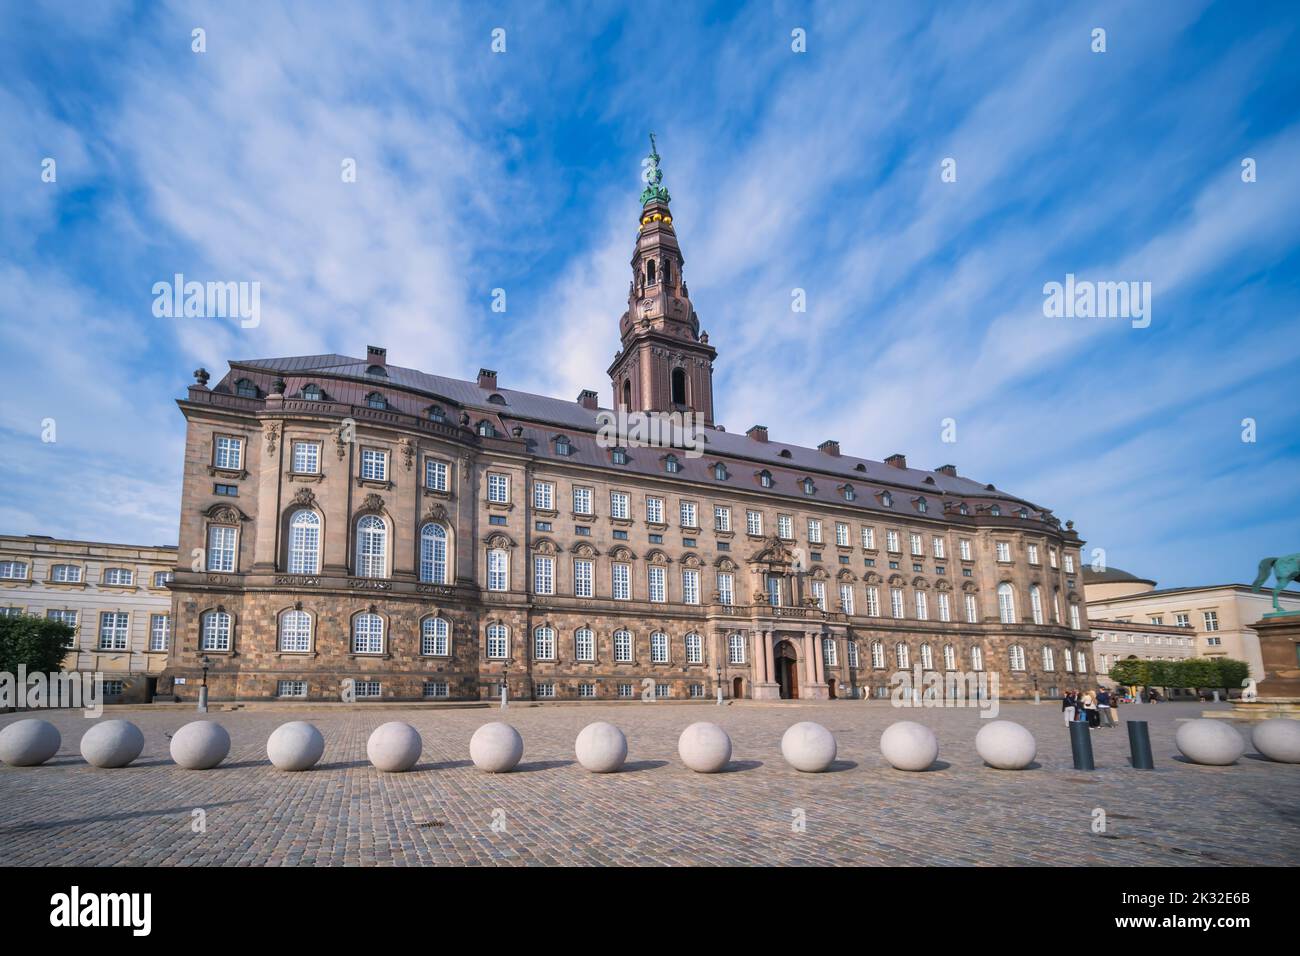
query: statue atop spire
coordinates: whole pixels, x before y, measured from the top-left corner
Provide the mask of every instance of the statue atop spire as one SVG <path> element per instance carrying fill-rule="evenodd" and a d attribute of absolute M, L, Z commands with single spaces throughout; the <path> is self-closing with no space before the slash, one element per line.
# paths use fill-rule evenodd
<path fill-rule="evenodd" d="M 661 185 L 662 181 L 662 172 L 659 167 L 660 157 L 658 153 L 655 138 L 655 133 L 650 132 L 651 150 L 648 156 L 642 162 L 642 179 L 647 184 L 640 197 L 644 207 L 655 200 L 667 204 L 670 200 L 667 188 Z"/>

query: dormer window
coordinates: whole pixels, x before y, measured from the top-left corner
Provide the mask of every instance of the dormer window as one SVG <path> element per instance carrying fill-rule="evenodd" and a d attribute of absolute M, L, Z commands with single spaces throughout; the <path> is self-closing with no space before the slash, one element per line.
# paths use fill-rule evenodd
<path fill-rule="evenodd" d="M 994 517 L 999 517 L 1001 514 L 1001 508 L 996 504 L 990 507 L 990 515 Z"/>
<path fill-rule="evenodd" d="M 664 464 L 666 472 L 671 473 L 678 473 L 680 470 L 680 463 L 676 456 L 670 454 L 664 458 Z"/>
<path fill-rule="evenodd" d="M 856 496 L 855 490 L 852 485 L 844 485 L 842 491 L 844 500 L 849 501 L 854 501 Z"/>
<path fill-rule="evenodd" d="M 253 398 L 258 398 L 258 390 L 255 384 L 250 380 L 245 378 L 239 380 L 236 384 L 236 393 L 238 397 Z"/>
<path fill-rule="evenodd" d="M 792 455 L 789 449 L 783 449 L 778 452 L 778 456 L 788 459 L 792 457 Z"/>
<path fill-rule="evenodd" d="M 388 402 L 381 393 L 373 392 L 366 396 L 366 403 L 368 407 L 375 409 L 379 409 L 383 410 L 388 408 Z"/>
<path fill-rule="evenodd" d="M 926 513 L 928 510 L 928 501 L 923 497 L 916 499 L 916 510 L 921 513 Z"/>
<path fill-rule="evenodd" d="M 428 410 L 428 418 L 434 422 L 445 423 L 446 421 L 445 415 L 443 409 L 439 406 L 430 406 Z"/>
<path fill-rule="evenodd" d="M 489 396 L 488 401 L 495 404 L 502 405 L 507 405 L 506 400 L 499 394 L 495 393 Z"/>
<path fill-rule="evenodd" d="M 862 472 L 866 472 L 866 466 L 862 463 L 858 463 L 855 467 L 855 471 Z"/>
<path fill-rule="evenodd" d="M 816 490 L 815 484 L 811 478 L 806 478 L 801 481 L 804 494 L 810 496 L 814 494 Z"/>
<path fill-rule="evenodd" d="M 555 451 L 557 455 L 567 456 L 572 454 L 572 447 L 569 439 L 565 436 L 560 435 L 555 438 Z"/>
<path fill-rule="evenodd" d="M 626 449 L 620 447 L 612 449 L 611 456 L 612 463 L 618 465 L 623 465 L 627 464 L 628 460 Z"/>
<path fill-rule="evenodd" d="M 729 476 L 726 466 L 720 462 L 713 465 L 713 472 L 715 480 L 721 481 L 726 480 Z"/>
<path fill-rule="evenodd" d="M 386 370 L 382 366 L 376 365 L 372 365 L 367 368 L 366 373 L 368 375 L 387 378 Z"/>
<path fill-rule="evenodd" d="M 1029 515 L 1027 509 L 1021 508 L 1018 512 L 1018 517 L 1021 519 L 1028 519 Z"/>
<path fill-rule="evenodd" d="M 487 420 L 481 420 L 478 424 L 476 429 L 479 436 L 484 437 L 496 437 L 496 431 L 492 423 Z"/>
<path fill-rule="evenodd" d="M 772 476 L 767 470 L 763 470 L 759 474 L 760 485 L 765 488 L 772 488 L 774 483 Z"/>
<path fill-rule="evenodd" d="M 302 390 L 302 399 L 309 401 L 319 401 L 323 400 L 323 393 L 319 386 L 312 384 L 307 384 Z"/>
<path fill-rule="evenodd" d="M 882 494 L 881 499 L 883 506 L 888 507 L 893 507 L 893 501 L 892 494 L 887 491 Z"/>
<path fill-rule="evenodd" d="M 959 514 L 964 516 L 969 515 L 969 510 L 968 505 L 963 501 L 959 506 Z"/>

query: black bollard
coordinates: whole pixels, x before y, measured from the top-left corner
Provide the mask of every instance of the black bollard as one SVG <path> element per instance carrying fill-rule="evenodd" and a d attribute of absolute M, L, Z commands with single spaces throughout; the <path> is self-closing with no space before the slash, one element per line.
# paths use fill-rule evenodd
<path fill-rule="evenodd" d="M 1079 770 L 1091 771 L 1095 769 L 1089 728 L 1086 721 L 1072 721 L 1069 726 L 1074 769 Z"/>
<path fill-rule="evenodd" d="M 1131 761 L 1133 769 L 1150 770 L 1154 769 L 1153 757 L 1150 742 L 1147 721 L 1137 720 L 1126 721 L 1131 753 Z"/>

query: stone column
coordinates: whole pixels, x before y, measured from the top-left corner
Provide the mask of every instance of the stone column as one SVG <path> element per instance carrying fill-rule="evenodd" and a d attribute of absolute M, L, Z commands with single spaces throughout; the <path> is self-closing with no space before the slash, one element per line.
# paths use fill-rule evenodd
<path fill-rule="evenodd" d="M 753 656 L 752 657 L 752 676 L 755 683 L 765 682 L 767 679 L 764 666 L 765 662 L 765 657 L 762 642 L 762 632 L 755 630 L 751 634 Z"/>
<path fill-rule="evenodd" d="M 817 678 L 816 683 L 825 685 L 826 683 L 823 640 L 820 636 L 813 636 L 814 648 L 814 655 L 815 667 Z"/>
<path fill-rule="evenodd" d="M 772 683 L 775 679 L 774 656 L 774 650 L 775 636 L 773 631 L 766 631 L 761 634 L 763 634 L 763 647 L 765 659 L 765 671 L 766 675 L 765 680 Z"/>
<path fill-rule="evenodd" d="M 817 684 L 812 635 L 804 631 L 803 638 L 803 655 L 805 666 L 805 670 L 807 685 L 810 687 Z"/>

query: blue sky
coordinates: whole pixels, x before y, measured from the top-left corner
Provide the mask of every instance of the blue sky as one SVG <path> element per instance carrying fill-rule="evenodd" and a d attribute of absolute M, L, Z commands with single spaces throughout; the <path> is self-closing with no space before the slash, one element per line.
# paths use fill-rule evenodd
<path fill-rule="evenodd" d="M 719 420 L 735 431 L 762 421 L 778 440 L 809 444 L 836 437 L 848 452 L 879 458 L 900 450 L 917 467 L 955 463 L 960 471 L 1053 508 L 1115 565 L 1176 585 L 1250 579 L 1258 557 L 1300 551 L 1300 110 L 1300 15 L 1291 3 L 954 4 L 288 4 L 12 4 L 0 6 L 0 360 L 3 378 L 0 530 L 143 543 L 175 542 L 184 428 L 175 404 L 200 364 L 220 376 L 226 359 L 388 347 L 390 362 L 470 379 L 482 364 L 498 369 L 502 385 L 570 397 L 590 386 L 610 401 L 604 371 L 619 343 L 648 130 L 656 131 L 693 300 L 719 356 L 715 384 Z M 261 324 L 153 317 L 151 286 L 179 271 L 193 279 L 261 282 Z M 1086 280 L 1152 282 L 1151 327 L 1116 319 L 1046 319 L 1041 288 L 1072 273 Z M 791 289 L 806 289 L 808 312 L 791 313 Z M 491 312 L 492 288 L 506 289 L 508 312 Z M 57 160 L 57 182 L 41 182 L 43 158 Z M 791 51 L 792 29 L 807 31 L 807 53 Z M 357 160 L 357 182 L 342 183 L 340 163 Z M 1106 53 L 1091 52 L 1093 28 L 1106 29 Z M 191 52 L 193 28 L 206 30 L 207 52 Z M 941 182 L 941 162 L 956 159 L 957 182 Z M 1258 181 L 1241 182 L 1244 158 L 1256 160 Z M 1257 442 L 1242 442 L 1242 419 L 1256 420 Z M 496 27 L 506 29 L 506 53 L 490 51 Z M 956 420 L 956 443 L 941 440 L 946 418 Z M 41 441 L 44 420 L 54 419 L 57 441 Z"/>

